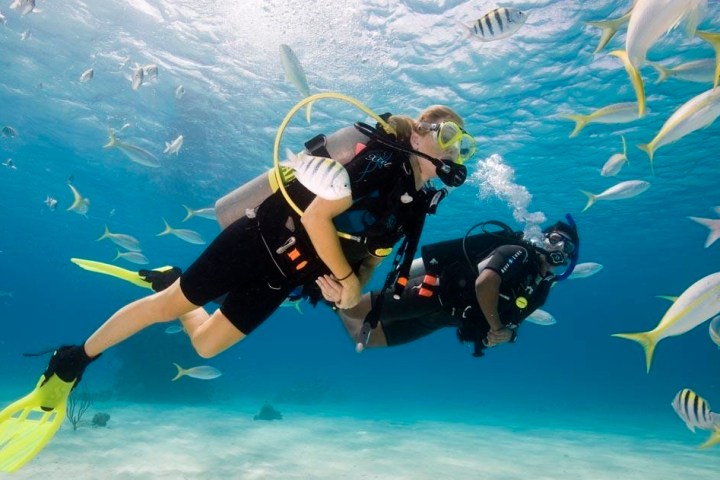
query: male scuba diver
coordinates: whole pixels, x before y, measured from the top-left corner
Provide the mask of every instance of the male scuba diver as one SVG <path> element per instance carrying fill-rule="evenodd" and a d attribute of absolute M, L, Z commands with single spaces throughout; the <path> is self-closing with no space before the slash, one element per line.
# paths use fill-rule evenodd
<path fill-rule="evenodd" d="M 374 309 L 380 306 L 376 324 L 366 345 L 372 347 L 396 346 L 416 340 L 444 327 L 455 327 L 460 342 L 470 342 L 474 345 L 473 356 L 483 356 L 483 349 L 516 340 L 519 323 L 544 304 L 553 283 L 568 278 L 577 262 L 579 250 L 579 237 L 573 218 L 568 215 L 567 222 L 559 221 L 543 230 L 543 240 L 535 244 L 523 239 L 522 232 L 514 232 L 505 224 L 491 220 L 472 227 L 464 238 L 426 245 L 421 248 L 421 257 L 413 262 L 407 284 L 400 294 L 386 289 L 365 294 L 358 305 L 350 309 L 336 310 L 348 332 L 358 343 L 358 350 L 365 346 L 361 334 L 362 326 Z M 326 275 L 317 282 L 326 300 L 332 302 L 339 298 L 341 286 Z M 478 225 L 484 229 L 483 234 L 469 235 Z M 498 226 L 502 230 L 492 232 L 486 228 L 491 225 Z M 564 266 L 566 271 L 558 275 L 554 271 Z"/>

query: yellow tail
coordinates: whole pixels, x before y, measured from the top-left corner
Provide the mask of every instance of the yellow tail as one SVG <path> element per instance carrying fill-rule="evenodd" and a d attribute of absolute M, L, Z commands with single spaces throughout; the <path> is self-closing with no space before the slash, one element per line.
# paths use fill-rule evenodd
<path fill-rule="evenodd" d="M 96 241 L 100 241 L 102 240 L 110 237 L 110 233 L 109 229 L 107 225 L 105 225 L 105 230 L 102 236 L 97 239 Z"/>
<path fill-rule="evenodd" d="M 716 55 L 716 67 L 713 85 L 713 88 L 717 88 L 718 84 L 720 81 L 720 33 L 713 33 L 705 31 L 697 31 L 696 34 L 697 36 L 711 44 L 715 51 Z"/>
<path fill-rule="evenodd" d="M 656 62 L 646 62 L 651 66 L 657 70 L 658 74 L 658 78 L 655 83 L 656 84 L 662 83 L 664 81 L 672 74 L 671 70 Z"/>
<path fill-rule="evenodd" d="M 115 147 L 117 144 L 117 140 L 114 131 L 110 128 L 108 132 L 109 136 L 108 142 L 102 147 L 106 149 Z"/>
<path fill-rule="evenodd" d="M 654 175 L 655 174 L 654 169 L 654 149 L 655 151 L 654 143 L 650 142 L 652 143 L 644 144 L 638 144 L 637 147 L 645 152 L 646 152 L 649 157 L 649 160 L 652 174 Z"/>
<path fill-rule="evenodd" d="M 173 233 L 174 229 L 169 225 L 167 221 L 163 218 L 163 221 L 165 225 L 165 229 L 160 233 L 155 236 L 160 236 L 167 235 Z"/>
<path fill-rule="evenodd" d="M 626 51 L 618 50 L 609 53 L 621 59 L 629 76 L 638 100 L 638 116 L 641 117 L 645 114 L 645 94 L 643 81 L 639 71 L 632 63 L 629 58 Z"/>
<path fill-rule="evenodd" d="M 175 381 L 182 377 L 185 373 L 185 371 L 181 366 L 176 363 L 173 363 L 173 365 L 177 368 L 178 372 L 177 375 L 170 381 Z"/>
<path fill-rule="evenodd" d="M 574 121 L 576 124 L 574 129 L 569 136 L 569 138 L 573 138 L 577 136 L 582 129 L 587 125 L 589 119 L 589 115 L 564 114 L 560 117 Z"/>
<path fill-rule="evenodd" d="M 646 362 L 646 372 L 649 373 L 652 361 L 653 354 L 658 341 L 655 335 L 651 332 L 642 332 L 638 333 L 626 333 L 613 334 L 612 336 L 626 339 L 638 342 L 643 348 L 645 352 Z"/>
<path fill-rule="evenodd" d="M 711 435 L 704 443 L 699 446 L 699 448 L 708 448 L 720 443 L 720 427 L 716 427 L 712 434 Z"/>
<path fill-rule="evenodd" d="M 596 202 L 597 198 L 595 194 L 583 190 L 579 190 L 588 197 L 588 201 L 582 211 L 583 212 L 587 210 Z"/>

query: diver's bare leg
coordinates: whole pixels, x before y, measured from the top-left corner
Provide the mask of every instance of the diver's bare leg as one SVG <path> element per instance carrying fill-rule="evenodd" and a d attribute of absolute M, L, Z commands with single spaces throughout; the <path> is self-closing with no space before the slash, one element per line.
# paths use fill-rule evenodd
<path fill-rule="evenodd" d="M 371 298 L 369 294 L 364 294 L 359 302 L 355 307 L 348 309 L 338 309 L 337 312 L 341 319 L 348 333 L 354 342 L 358 342 L 360 338 L 360 332 L 367 314 L 371 309 Z M 381 323 L 379 323 L 371 332 L 370 338 L 367 347 L 387 347 L 387 341 Z"/>
<path fill-rule="evenodd" d="M 242 332 L 218 309 L 212 315 L 208 315 L 204 309 L 200 309 L 202 312 L 194 311 L 180 317 L 180 319 L 189 337 L 194 348 L 199 355 L 204 358 L 210 358 L 220 353 L 246 337 L 246 335 Z"/>

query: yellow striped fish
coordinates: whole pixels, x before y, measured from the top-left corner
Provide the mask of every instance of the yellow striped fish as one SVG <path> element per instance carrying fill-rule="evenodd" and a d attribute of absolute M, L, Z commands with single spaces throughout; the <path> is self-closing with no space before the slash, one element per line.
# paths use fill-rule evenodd
<path fill-rule="evenodd" d="M 330 158 L 312 156 L 305 152 L 296 155 L 287 148 L 286 154 L 295 172 L 296 177 L 300 183 L 317 196 L 329 200 L 335 200 L 346 197 L 351 195 L 349 174 L 342 164 Z"/>
<path fill-rule="evenodd" d="M 713 430 L 720 420 L 710 409 L 708 402 L 692 390 L 687 388 L 684 388 L 676 394 L 672 403 L 672 407 L 681 419 L 683 420 L 690 431 L 695 432 L 695 428 L 706 430 Z"/>
<path fill-rule="evenodd" d="M 468 31 L 469 36 L 473 36 L 478 39 L 484 42 L 489 42 L 509 37 L 518 31 L 526 21 L 528 17 L 527 13 L 516 9 L 503 7 L 492 10 L 477 20 L 470 26 L 462 24 Z"/>

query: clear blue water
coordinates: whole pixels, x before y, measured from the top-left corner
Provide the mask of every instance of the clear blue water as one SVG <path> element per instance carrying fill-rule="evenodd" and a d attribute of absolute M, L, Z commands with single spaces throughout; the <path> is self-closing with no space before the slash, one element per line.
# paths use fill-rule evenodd
<path fill-rule="evenodd" d="M 468 23 L 495 6 L 492 2 L 430 1 L 245 2 L 109 0 L 101 2 L 39 2 L 38 12 L 22 17 L 2 5 L 7 24 L 0 26 L 0 122 L 17 130 L 17 138 L 0 137 L 0 160 L 13 159 L 17 170 L 0 167 L 0 292 L 0 395 L 8 400 L 29 389 L 47 360 L 25 358 L 19 354 L 83 340 L 115 310 L 144 293 L 136 287 L 80 270 L 68 260 L 73 256 L 112 263 L 116 252 L 111 242 L 95 242 L 107 224 L 112 231 L 136 235 L 152 265 L 188 265 L 203 249 L 172 237 L 157 237 L 165 217 L 173 226 L 194 229 L 210 240 L 220 229 L 214 222 L 196 218 L 182 224 L 184 204 L 200 209 L 271 166 L 272 143 L 279 123 L 301 95 L 282 75 L 278 44 L 289 43 L 303 63 L 312 92 L 338 91 L 355 97 L 375 110 L 415 115 L 429 104 L 444 103 L 458 110 L 480 145 L 469 173 L 485 172 L 487 158 L 496 153 L 513 174 L 491 172 L 488 182 L 475 179 L 453 193 L 427 225 L 423 243 L 459 236 L 473 223 L 493 218 L 524 227 L 513 215 L 525 210 L 553 221 L 569 212 L 575 216 L 582 236 L 582 260 L 602 263 L 605 268 L 595 277 L 567 282 L 554 289 L 546 307 L 559 321 L 553 326 L 523 325 L 519 341 L 474 360 L 449 329 L 405 347 L 356 354 L 338 320 L 325 308 L 282 309 L 246 341 L 208 362 L 225 373 L 213 382 L 171 383 L 175 362 L 188 366 L 202 363 L 181 335 L 170 336 L 158 325 L 103 355 L 84 380 L 88 388 L 111 391 L 115 398 L 135 402 L 223 404 L 241 399 L 270 400 L 369 417 L 380 415 L 441 420 L 624 431 L 685 442 L 688 449 L 702 439 L 689 433 L 669 406 L 674 394 L 683 387 L 693 388 L 712 404 L 720 405 L 719 350 L 709 339 L 706 325 L 659 343 L 650 374 L 646 374 L 641 348 L 610 334 L 654 328 L 669 305 L 655 295 L 676 295 L 720 266 L 720 244 L 703 249 L 708 230 L 686 217 L 716 217 L 711 208 L 720 204 L 717 123 L 658 150 L 653 176 L 646 155 L 634 145 L 650 141 L 674 109 L 711 86 L 672 79 L 654 85 L 655 71 L 644 68 L 650 113 L 640 120 L 622 125 L 588 125 L 577 138 L 567 138 L 573 126 L 557 114 L 586 112 L 635 97 L 621 63 L 605 53 L 622 46 L 622 31 L 602 54 L 593 55 L 600 31 L 583 23 L 625 13 L 629 1 L 525 1 L 513 5 L 532 10 L 529 23 L 510 39 L 486 45 L 463 38 L 459 20 Z M 286 142 L 292 148 L 319 132 L 329 132 L 365 117 L 348 106 L 330 102 L 315 104 L 311 126 L 299 114 L 287 131 Z M 674 31 L 651 50 L 649 58 L 672 64 L 714 56 L 708 44 Z M 585 213 L 582 189 L 598 193 L 622 180 L 649 180 L 652 188 L 638 197 L 616 202 L 600 202 Z M 109 127 L 118 130 L 129 122 L 121 137 L 153 152 L 163 163 L 158 170 L 136 165 L 116 150 L 103 150 Z M 599 170 L 610 155 L 620 150 L 620 134 L 627 138 L 629 162 L 617 178 L 601 178 Z M 157 63 L 159 77 L 132 91 L 129 78 L 135 64 Z M 66 184 L 69 179 L 91 201 L 87 217 L 66 211 L 73 198 Z M 162 155 L 163 146 L 181 133 L 186 140 L 178 157 Z M 720 7 L 713 1 L 702 29 L 720 29 Z M 80 74 L 92 66 L 96 74 L 90 82 L 79 83 Z M 47 194 L 59 200 L 54 212 L 43 203 Z M 181 83 L 188 93 L 178 101 L 173 92 Z"/>

